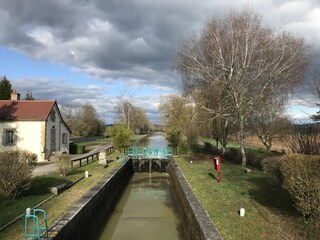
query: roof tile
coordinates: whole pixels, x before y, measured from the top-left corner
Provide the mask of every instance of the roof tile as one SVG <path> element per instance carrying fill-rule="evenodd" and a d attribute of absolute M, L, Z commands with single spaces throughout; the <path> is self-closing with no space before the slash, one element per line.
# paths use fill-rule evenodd
<path fill-rule="evenodd" d="M 46 120 L 53 106 L 55 105 L 56 101 L 54 100 L 22 100 L 18 101 L 6 100 L 0 100 L 0 120 Z"/>

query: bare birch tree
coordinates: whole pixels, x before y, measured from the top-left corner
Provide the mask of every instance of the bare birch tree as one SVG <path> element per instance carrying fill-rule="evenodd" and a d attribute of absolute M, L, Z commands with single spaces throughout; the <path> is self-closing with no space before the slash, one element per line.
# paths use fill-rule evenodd
<path fill-rule="evenodd" d="M 219 87 L 229 102 L 223 116 L 236 116 L 236 121 L 238 125 L 242 158 L 242 165 L 246 167 L 245 140 L 245 124 L 252 110 L 267 98 L 277 95 L 286 95 L 293 87 L 301 82 L 308 63 L 308 48 L 303 39 L 286 32 L 274 31 L 270 28 L 263 26 L 260 16 L 251 10 L 245 10 L 239 13 L 231 12 L 220 18 L 214 17 L 209 21 L 199 36 L 195 36 L 185 43 L 179 51 L 177 57 L 176 68 L 181 74 L 186 92 L 194 95 L 199 87 L 210 90 Z M 215 109 L 207 109 L 207 111 L 215 113 Z M 207 101 L 220 101 L 215 98 Z"/>
<path fill-rule="evenodd" d="M 119 97 L 118 98 L 118 102 L 116 106 L 116 122 L 119 123 L 125 123 L 132 131 L 136 133 L 140 133 L 143 131 L 147 132 L 154 129 L 154 126 L 149 119 L 145 111 L 141 108 L 137 107 L 132 104 L 130 99 L 122 96 L 121 96 Z"/>

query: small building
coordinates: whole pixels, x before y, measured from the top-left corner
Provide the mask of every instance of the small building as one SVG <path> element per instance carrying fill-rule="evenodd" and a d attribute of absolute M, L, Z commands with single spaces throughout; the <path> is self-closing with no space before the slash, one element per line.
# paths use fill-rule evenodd
<path fill-rule="evenodd" d="M 69 152 L 69 138 L 71 131 L 63 119 L 60 112 L 56 100 L 20 100 L 20 94 L 15 91 L 13 91 L 11 95 L 11 100 L 0 100 L 0 133 L 2 136 L 2 140 L 0 146 L 0 150 L 26 150 L 38 155 L 38 161 L 41 162 L 49 159 L 51 155 L 57 152 Z"/>

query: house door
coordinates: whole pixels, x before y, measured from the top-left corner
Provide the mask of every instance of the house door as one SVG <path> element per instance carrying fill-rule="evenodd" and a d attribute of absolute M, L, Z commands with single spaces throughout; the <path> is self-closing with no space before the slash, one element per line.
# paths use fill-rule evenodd
<path fill-rule="evenodd" d="M 51 134 L 50 139 L 51 137 L 50 146 L 51 152 L 56 151 L 56 129 L 54 128 L 51 129 Z"/>

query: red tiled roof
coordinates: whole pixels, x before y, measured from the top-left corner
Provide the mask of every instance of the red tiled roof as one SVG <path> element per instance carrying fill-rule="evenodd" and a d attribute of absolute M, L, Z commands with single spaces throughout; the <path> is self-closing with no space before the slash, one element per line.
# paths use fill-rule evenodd
<path fill-rule="evenodd" d="M 17 101 L 7 100 L 0 100 L 0 121 L 7 120 L 46 120 L 51 110 L 57 101 L 53 100 L 21 100 Z"/>

